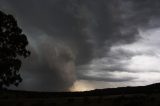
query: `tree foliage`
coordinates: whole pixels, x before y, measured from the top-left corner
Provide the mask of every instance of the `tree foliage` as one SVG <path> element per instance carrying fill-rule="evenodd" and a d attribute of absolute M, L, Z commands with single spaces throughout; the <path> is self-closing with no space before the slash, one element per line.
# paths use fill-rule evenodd
<path fill-rule="evenodd" d="M 16 21 L 14 17 L 11 15 L 6 14 L 0 11 L 0 88 L 2 88 L 10 86 L 12 84 L 16 86 L 22 81 L 22 79 L 19 72 L 22 62 L 21 61 L 22 57 L 26 58 L 27 57 L 30 55 L 30 51 L 27 50 L 26 47 L 28 45 L 28 41 L 26 35 L 22 33 L 22 31 L 18 26 Z"/>

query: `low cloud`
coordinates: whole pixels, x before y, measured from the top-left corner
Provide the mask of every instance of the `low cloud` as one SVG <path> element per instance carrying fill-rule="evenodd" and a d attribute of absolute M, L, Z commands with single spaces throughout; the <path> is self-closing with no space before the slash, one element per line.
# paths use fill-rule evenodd
<path fill-rule="evenodd" d="M 135 85 L 148 84 L 159 82 L 160 78 L 159 76 L 160 74 L 160 69 L 159 64 L 160 60 L 159 41 L 160 41 L 158 37 L 159 35 L 159 28 L 155 28 L 157 29 L 143 30 L 139 30 L 139 36 L 142 38 L 137 41 L 131 44 L 125 44 L 113 46 L 110 50 L 109 55 L 106 55 L 106 57 L 100 59 L 96 59 L 92 61 L 89 65 L 81 66 L 84 67 L 79 69 L 82 71 L 80 78 L 87 80 L 100 81 L 113 82 L 111 83 L 120 82 L 118 83 L 123 82 L 125 83 L 120 85 L 126 85 L 127 82 L 129 86 L 131 82 L 135 82 Z"/>

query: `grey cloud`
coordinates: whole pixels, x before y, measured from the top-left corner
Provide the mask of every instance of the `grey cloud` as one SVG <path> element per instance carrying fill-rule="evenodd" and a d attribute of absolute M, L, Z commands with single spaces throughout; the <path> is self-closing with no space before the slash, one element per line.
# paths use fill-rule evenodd
<path fill-rule="evenodd" d="M 104 81 L 109 82 L 129 82 L 134 80 L 138 78 L 130 77 L 116 78 L 113 76 L 112 75 L 113 78 L 109 77 L 105 78 L 103 77 L 95 77 L 97 76 L 93 77 L 83 76 L 84 77 L 79 77 L 82 79 L 92 81 L 101 81 L 106 82 Z"/>
<path fill-rule="evenodd" d="M 151 23 L 151 20 L 157 19 L 158 15 L 159 6 L 160 2 L 157 0 L 94 0 L 84 0 L 86 1 L 78 0 L 13 0 L 0 0 L 0 8 L 5 11 L 14 15 L 18 19 L 19 23 L 27 34 L 30 40 L 31 44 L 32 56 L 30 62 L 27 63 L 29 68 L 27 68 L 24 64 L 24 68 L 22 68 L 24 78 L 28 78 L 28 82 L 23 81 L 25 82 L 20 86 L 24 89 L 27 85 L 31 89 L 52 90 L 50 89 L 58 90 L 56 89 L 66 90 L 72 85 L 76 78 L 74 77 L 85 78 L 81 75 L 87 73 L 87 68 L 82 67 L 86 65 L 89 66 L 94 59 L 99 59 L 103 58 L 106 59 L 108 65 L 112 65 L 112 67 L 105 68 L 105 67 L 100 68 L 100 72 L 105 70 L 110 71 L 119 70 L 128 71 L 123 69 L 123 64 L 120 63 L 121 58 L 130 58 L 133 54 L 127 53 L 120 50 L 117 54 L 111 55 L 110 51 L 112 46 L 123 44 L 129 44 L 135 42 L 138 38 L 139 40 L 138 31 L 139 28 L 146 28 L 150 26 L 154 27 L 156 24 Z M 74 64 L 84 70 L 82 73 L 79 68 L 74 72 Z M 41 35 L 43 39 L 47 39 L 41 44 L 39 38 Z M 73 68 L 67 70 L 61 67 L 65 66 L 69 68 Z M 123 81 L 123 77 L 122 79 L 115 79 L 117 81 Z M 128 80 L 131 78 L 124 78 L 124 80 Z M 57 45 L 62 43 L 62 47 Z M 100 78 L 102 80 L 107 80 L 107 76 L 106 79 Z M 113 79 L 108 78 L 108 80 L 115 80 Z M 33 84 L 29 85 L 32 81 Z M 66 65 L 72 65 L 69 67 Z M 58 52 L 54 49 L 56 48 Z M 64 75 L 67 73 L 66 77 Z"/>
<path fill-rule="evenodd" d="M 106 2 L 105 0 L 97 1 L 93 1 L 89 0 L 87 1 L 71 0 L 65 1 L 67 0 L 54 1 L 56 2 L 49 1 L 45 2 L 41 0 L 39 1 L 21 1 L 15 0 L 17 1 L 9 1 L 10 5 L 10 7 L 14 9 L 17 13 L 17 16 L 24 22 L 22 23 L 26 23 L 30 25 L 27 29 L 36 27 L 38 29 L 45 32 L 46 33 L 50 36 L 60 39 L 70 44 L 73 49 L 76 49 L 77 53 L 77 63 L 80 64 L 84 64 L 92 60 L 92 58 L 102 56 L 104 51 L 104 48 L 108 51 L 111 46 L 115 44 L 121 43 L 130 43 L 134 41 L 135 41 L 137 29 L 132 28 L 132 25 L 130 25 L 129 18 L 123 19 L 121 18 L 121 14 L 127 15 L 124 10 L 120 11 L 121 7 L 121 1 L 114 1 L 116 0 L 111 1 L 111 0 Z M 120 31 L 122 27 L 130 27 L 127 32 L 122 34 Z M 73 48 L 72 45 L 76 45 Z M 128 21 L 128 23 L 124 22 Z"/>
<path fill-rule="evenodd" d="M 90 61 L 89 66 L 85 65 L 86 66 L 80 66 L 79 70 L 87 70 L 94 70 L 94 68 L 89 68 L 90 64 L 95 66 L 96 71 L 99 72 L 103 72 L 104 70 L 107 72 L 112 72 L 117 71 L 122 72 L 122 71 L 126 72 L 130 72 L 132 71 L 125 68 L 123 67 L 128 64 L 129 61 L 128 60 L 134 56 L 139 54 L 140 53 L 135 53 L 128 51 L 117 51 L 117 54 L 112 51 L 108 52 L 112 46 L 120 45 L 123 44 L 132 43 L 136 40 L 141 38 L 138 36 L 138 32 L 139 28 L 145 29 L 149 28 L 158 27 L 158 24 L 153 23 L 150 22 L 152 21 L 158 17 L 159 17 L 158 12 L 160 8 L 159 7 L 160 2 L 157 0 L 154 1 L 150 0 L 143 0 L 139 1 L 133 0 L 118 0 L 120 1 L 115 1 L 107 4 L 110 6 L 107 6 L 110 14 L 105 16 L 100 15 L 102 14 L 105 15 L 101 12 L 107 8 L 103 8 L 103 5 L 100 7 L 104 9 L 96 16 L 99 16 L 99 20 L 95 21 L 101 25 L 99 26 L 97 25 L 94 30 L 94 34 L 97 33 L 101 35 L 104 33 L 104 37 L 96 36 L 100 39 L 103 39 L 102 42 L 100 43 L 106 43 L 96 48 L 100 49 L 100 52 L 103 53 L 102 59 L 104 59 L 107 61 L 94 64 Z M 83 71 L 78 73 L 80 78 L 85 77 L 85 71 Z M 102 78 L 107 79 L 106 77 L 100 76 L 102 77 L 95 78 L 95 80 L 104 79 Z M 92 76 L 87 76 L 87 80 L 93 79 Z M 125 60 L 127 61 L 127 62 L 123 63 L 120 62 Z M 106 16 L 107 16 L 113 19 L 106 18 Z M 94 6 L 94 9 L 97 9 L 96 6 Z M 104 29 L 108 27 L 108 30 Z M 105 18 L 109 20 L 102 19 Z M 115 9 L 114 5 L 115 6 L 117 7 Z M 156 20 L 157 21 L 156 23 L 160 21 Z M 109 35 L 105 35 L 106 34 L 110 34 Z M 104 5 L 106 5 L 105 2 Z M 110 22 L 107 21 L 110 20 Z M 103 42 L 104 39 L 105 42 Z"/>
<path fill-rule="evenodd" d="M 22 71 L 22 76 L 24 80 L 22 84 L 20 85 L 18 89 L 32 90 L 39 91 L 65 91 L 69 90 L 69 88 L 74 82 L 76 77 L 74 73 L 75 69 L 75 67 L 74 60 L 75 62 L 74 56 L 68 47 L 65 45 L 50 41 L 55 41 L 53 39 L 49 37 L 50 38 L 39 40 L 39 45 L 37 46 L 38 50 L 38 52 L 34 50 L 35 49 L 31 47 L 30 50 L 32 50 L 32 54 L 30 58 L 28 60 L 24 60 L 24 64 L 22 68 L 23 72 Z"/>
<path fill-rule="evenodd" d="M 79 76 L 80 79 L 92 81 L 97 81 L 112 82 L 130 82 L 137 79 L 137 77 L 135 76 L 125 75 L 126 72 L 119 73 L 119 71 L 110 71 L 106 70 L 108 71 L 104 70 L 100 70 L 100 72 L 97 72 L 99 71 L 92 69 L 94 70 L 89 70 L 89 72 L 83 75 Z M 119 74 L 119 76 L 116 75 Z"/>

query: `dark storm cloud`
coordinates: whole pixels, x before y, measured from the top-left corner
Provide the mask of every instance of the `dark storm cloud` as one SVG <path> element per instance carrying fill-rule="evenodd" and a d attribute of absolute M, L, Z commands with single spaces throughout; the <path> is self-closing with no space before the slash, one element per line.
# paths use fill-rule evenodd
<path fill-rule="evenodd" d="M 139 39 L 138 34 L 138 27 L 149 27 L 151 18 L 152 20 L 157 18 L 160 2 L 157 0 L 93 0 L 84 0 L 86 1 L 78 0 L 12 0 L 0 0 L 0 6 L 4 11 L 9 13 L 14 14 L 23 30 L 27 33 L 30 43 L 32 55 L 30 59 L 29 65 L 24 66 L 23 70 L 24 82 L 21 86 L 23 89 L 26 88 L 32 89 L 49 90 L 65 90 L 71 86 L 76 78 L 76 75 L 73 73 L 77 73 L 77 77 L 81 78 L 85 76 L 85 72 L 80 70 L 73 71 L 74 67 L 74 64 L 82 69 L 86 70 L 84 65 L 89 65 L 92 60 L 105 57 L 108 62 L 107 64 L 112 64 L 114 67 L 107 68 L 106 71 L 122 70 L 123 68 L 119 62 L 120 58 L 129 58 L 130 56 L 126 57 L 126 55 L 122 52 L 116 55 L 112 56 L 110 52 L 111 47 L 116 45 L 123 44 L 127 44 L 132 43 Z M 120 81 L 129 80 L 130 78 L 123 79 L 97 78 L 93 78 L 96 80 L 102 80 L 109 81 L 113 80 Z M 88 76 L 88 79 L 93 79 Z M 56 45 L 61 45 L 60 47 Z M 66 68 L 61 68 L 64 66 Z"/>
<path fill-rule="evenodd" d="M 126 15 L 127 16 L 129 14 L 125 14 L 125 10 L 121 9 L 121 1 L 111 0 L 107 1 L 103 0 L 99 1 L 93 1 L 89 0 L 87 1 L 71 0 L 65 1 L 67 0 L 52 1 L 48 0 L 47 3 L 45 0 L 45 2 L 41 0 L 37 1 L 30 1 L 32 0 L 26 1 L 21 1 L 18 0 L 14 1 L 9 1 L 10 5 L 10 8 L 13 8 L 16 12 L 20 19 L 21 20 L 28 24 L 32 26 L 32 27 L 29 26 L 31 29 L 35 27 L 40 30 L 43 31 L 49 35 L 54 37 L 65 41 L 71 43 L 70 46 L 74 45 L 77 46 L 72 48 L 78 49 L 77 55 L 78 59 L 77 60 L 79 64 L 84 64 L 88 62 L 93 58 L 93 53 L 95 57 L 103 55 L 102 54 L 103 48 L 107 49 L 105 50 L 109 50 L 109 49 L 113 44 L 121 42 L 128 43 L 135 41 L 135 35 L 137 31 L 134 28 L 130 27 L 127 32 L 122 34 L 121 32 L 121 28 L 130 26 L 130 24 L 129 19 L 124 19 L 120 16 L 122 15 Z M 34 36 L 38 36 L 40 35 L 36 35 Z M 127 23 L 124 22 L 128 21 Z M 93 50 L 96 49 L 98 50 Z"/>
<path fill-rule="evenodd" d="M 114 46 L 122 44 L 133 43 L 137 38 L 137 40 L 141 37 L 135 36 L 139 34 L 138 33 L 139 28 L 145 29 L 157 27 L 160 25 L 158 20 L 159 16 L 160 5 L 160 1 L 156 0 L 155 1 L 149 0 L 119 0 L 110 2 L 104 3 L 104 7 L 102 3 L 101 6 L 99 10 L 102 8 L 104 8 L 100 11 L 96 12 L 97 10 L 96 6 L 99 4 L 95 2 L 95 6 L 93 6 L 92 10 L 94 10 L 94 15 L 96 14 L 97 24 L 97 26 L 92 25 L 92 29 L 93 33 L 97 35 L 96 37 L 97 37 L 95 42 L 101 45 L 97 47 L 102 55 L 103 60 L 96 63 L 92 62 L 87 66 L 87 65 L 82 66 L 78 69 L 82 71 L 81 73 L 80 71 L 79 77 L 83 79 L 84 78 L 88 80 L 102 80 L 107 79 L 104 81 L 110 81 L 116 79 L 114 76 L 113 79 L 108 79 L 109 75 L 97 77 L 91 75 L 86 77 L 85 69 L 88 70 L 95 70 L 101 72 L 105 71 L 106 72 L 116 72 L 114 71 L 123 72 L 129 72 L 134 71 L 125 68 L 126 64 L 129 64 L 128 61 L 127 60 L 131 59 L 134 56 L 138 55 L 140 53 L 135 53 L 128 51 L 121 51 L 123 50 L 118 51 L 116 50 L 117 53 L 110 51 L 111 47 Z M 132 80 L 137 78 L 127 78 L 128 80 Z M 105 12 L 107 11 L 108 15 L 107 16 Z M 124 82 L 126 77 L 124 77 L 123 76 Z M 90 65 L 91 63 L 92 67 L 91 69 Z M 120 78 L 118 82 L 121 82 Z M 127 62 L 124 62 L 126 59 Z M 104 55 L 103 53 L 105 53 L 105 57 Z M 101 42 L 99 43 L 96 42 Z"/>
<path fill-rule="evenodd" d="M 83 76 L 82 78 L 81 76 L 81 79 L 88 80 L 88 79 L 94 81 L 100 81 L 113 82 L 124 82 L 131 81 L 135 79 L 137 78 L 132 77 L 118 78 L 113 77 L 115 76 L 105 77 L 107 78 L 103 77 L 98 77 L 94 76 L 94 77 Z M 108 76 L 109 76 L 109 75 L 108 74 Z"/>
<path fill-rule="evenodd" d="M 19 87 L 19 89 L 31 90 L 48 91 L 64 91 L 68 90 L 68 87 L 72 86 L 72 85 L 75 80 L 75 74 L 74 57 L 72 53 L 69 48 L 68 48 L 64 45 L 56 43 L 51 37 L 44 39 L 39 39 L 39 43 L 37 47 L 38 51 L 35 50 L 35 48 L 30 48 L 30 49 L 32 52 L 32 54 L 30 58 L 29 59 L 24 61 L 24 66 L 22 67 L 23 73 L 22 71 L 22 76 L 24 79 L 23 83 Z M 41 52 L 40 50 L 38 49 L 41 49 Z"/>

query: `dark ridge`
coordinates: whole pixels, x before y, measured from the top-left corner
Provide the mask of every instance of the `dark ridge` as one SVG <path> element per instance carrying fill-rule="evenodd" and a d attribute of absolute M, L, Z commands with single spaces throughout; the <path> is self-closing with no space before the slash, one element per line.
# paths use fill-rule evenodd
<path fill-rule="evenodd" d="M 36 92 L 26 91 L 22 91 L 6 90 L 0 91 L 0 98 L 6 96 L 8 96 L 10 98 L 16 98 L 14 97 L 19 98 L 23 97 L 28 98 L 37 98 L 39 97 L 43 98 L 60 97 L 75 97 L 92 96 L 104 96 L 119 95 L 136 94 L 151 94 L 160 93 L 160 83 L 155 83 L 157 84 L 154 84 L 146 86 L 129 87 L 110 88 L 104 89 L 98 89 L 90 91 L 80 92 Z"/>

